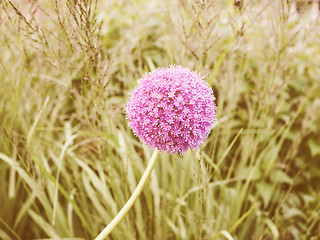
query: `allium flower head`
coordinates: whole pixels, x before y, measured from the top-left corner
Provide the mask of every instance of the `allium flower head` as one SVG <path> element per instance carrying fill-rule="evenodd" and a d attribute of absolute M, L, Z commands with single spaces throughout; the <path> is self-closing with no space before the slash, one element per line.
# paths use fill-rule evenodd
<path fill-rule="evenodd" d="M 212 123 L 215 119 L 215 113 L 216 107 L 214 103 L 215 98 L 212 90 L 200 75 L 180 66 L 171 66 L 166 68 L 162 68 L 145 75 L 138 81 L 138 85 L 131 92 L 128 102 L 125 108 L 126 112 L 126 116 L 129 121 L 129 125 L 135 135 L 137 135 L 143 143 L 167 152 L 182 154 L 190 148 L 197 148 L 207 137 L 210 131 Z"/>

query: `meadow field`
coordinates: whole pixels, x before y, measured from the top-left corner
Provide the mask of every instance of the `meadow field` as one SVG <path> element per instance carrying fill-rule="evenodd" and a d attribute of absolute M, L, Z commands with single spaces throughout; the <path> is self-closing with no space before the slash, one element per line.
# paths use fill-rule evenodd
<path fill-rule="evenodd" d="M 213 89 L 217 104 L 216 120 L 208 137 L 199 149 L 189 150 L 183 155 L 161 152 L 147 185 L 129 213 L 112 232 L 108 239 L 119 240 L 173 240 L 177 239 L 244 240 L 320 240 L 320 16 L 304 1 L 280 0 L 226 0 L 220 1 L 204 0 L 0 0 L 0 240 L 56 239 L 94 239 L 113 218 L 126 202 L 135 188 L 151 157 L 153 149 L 141 143 L 129 128 L 124 109 L 130 92 L 144 73 L 174 64 L 189 68 L 200 73 Z"/>

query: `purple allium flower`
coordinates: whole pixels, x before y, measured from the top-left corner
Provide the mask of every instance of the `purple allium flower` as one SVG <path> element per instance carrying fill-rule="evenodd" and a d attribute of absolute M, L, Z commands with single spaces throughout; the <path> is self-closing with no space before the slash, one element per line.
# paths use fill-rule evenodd
<path fill-rule="evenodd" d="M 138 81 L 138 85 L 132 90 L 131 95 L 125 108 L 126 112 L 126 116 L 129 121 L 129 125 L 135 135 L 137 135 L 143 143 L 167 152 L 182 154 L 190 148 L 197 148 L 207 137 L 210 131 L 212 123 L 215 119 L 215 113 L 216 107 L 214 102 L 215 98 L 213 92 L 208 83 L 206 83 L 200 75 L 180 66 L 171 66 L 159 69 L 145 75 Z"/>

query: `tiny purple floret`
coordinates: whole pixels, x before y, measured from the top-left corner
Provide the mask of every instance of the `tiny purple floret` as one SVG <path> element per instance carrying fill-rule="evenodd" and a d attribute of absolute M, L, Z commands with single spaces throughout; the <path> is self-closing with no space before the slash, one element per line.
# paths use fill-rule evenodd
<path fill-rule="evenodd" d="M 125 107 L 126 113 L 126 117 L 129 121 L 129 125 L 135 135 L 139 137 L 142 142 L 154 148 L 170 153 L 178 153 L 182 154 L 190 148 L 198 148 L 201 143 L 206 139 L 211 129 L 212 124 L 215 119 L 216 104 L 214 103 L 215 99 L 211 87 L 203 79 L 199 74 L 181 66 L 168 66 L 170 67 L 158 69 L 144 76 L 138 80 L 138 85 L 131 91 L 129 99 Z"/>

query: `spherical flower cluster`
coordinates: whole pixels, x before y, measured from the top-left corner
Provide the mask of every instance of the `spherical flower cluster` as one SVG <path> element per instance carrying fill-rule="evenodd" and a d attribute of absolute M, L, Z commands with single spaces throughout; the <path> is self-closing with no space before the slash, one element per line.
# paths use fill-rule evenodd
<path fill-rule="evenodd" d="M 180 66 L 172 66 L 165 68 L 161 68 L 143 76 L 138 82 L 138 86 L 133 89 L 125 108 L 126 112 L 126 116 L 129 121 L 129 125 L 135 135 L 139 137 L 142 142 L 155 148 L 168 152 L 182 154 L 190 148 L 197 148 L 207 137 L 210 131 L 212 123 L 215 119 L 215 113 L 216 107 L 214 102 L 215 98 L 212 90 L 200 75 Z"/>

